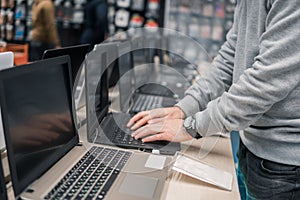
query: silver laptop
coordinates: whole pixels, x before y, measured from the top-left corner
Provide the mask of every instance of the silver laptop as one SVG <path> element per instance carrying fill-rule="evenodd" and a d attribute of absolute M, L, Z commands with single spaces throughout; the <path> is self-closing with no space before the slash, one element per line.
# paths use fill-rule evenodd
<path fill-rule="evenodd" d="M 108 148 L 104 146 L 88 145 L 83 145 L 79 141 L 79 136 L 75 126 L 74 100 L 72 96 L 70 63 L 68 55 L 39 61 L 15 68 L 5 70 L 0 73 L 0 100 L 3 113 L 4 130 L 12 183 L 16 198 L 29 199 L 147 199 L 160 199 L 167 172 L 167 167 L 171 159 L 168 157 L 121 150 L 116 148 Z"/>
<path fill-rule="evenodd" d="M 122 112 L 111 112 L 111 107 L 109 99 L 108 74 L 107 66 L 110 66 L 116 59 L 119 55 L 119 53 L 127 43 L 105 43 L 100 45 L 99 45 L 90 53 L 88 55 L 85 63 L 86 69 L 85 73 L 87 82 L 86 83 L 87 101 L 86 99 L 87 131 L 87 137 L 89 142 L 114 146 L 130 149 L 137 149 L 142 151 L 153 152 L 166 155 L 173 155 L 181 149 L 180 143 L 176 142 L 159 141 L 143 143 L 140 139 L 137 140 L 130 136 L 132 132 L 126 125 L 130 119 L 130 114 Z"/>
<path fill-rule="evenodd" d="M 175 105 L 180 100 L 179 97 L 181 98 L 185 87 L 176 87 L 176 83 L 180 83 L 182 86 L 185 81 L 182 75 L 173 70 L 169 67 L 155 63 L 154 62 L 154 56 L 157 49 L 151 48 L 132 50 L 130 44 L 126 46 L 128 49 L 126 54 L 120 55 L 118 59 L 119 79 L 120 105 L 123 112 L 129 112 L 131 115 L 143 111 L 161 107 L 170 107 Z M 150 39 L 145 42 L 152 42 Z M 148 44 L 148 46 L 156 46 L 152 45 Z M 145 58 L 141 60 L 139 57 Z"/>
<path fill-rule="evenodd" d="M 7 69 L 5 68 L 13 67 L 14 65 L 14 56 L 13 52 L 3 52 L 1 53 L 0 54 L 0 70 Z M 3 129 L 1 113 L 1 106 L 0 109 L 0 151 L 5 148 L 5 145 Z"/>

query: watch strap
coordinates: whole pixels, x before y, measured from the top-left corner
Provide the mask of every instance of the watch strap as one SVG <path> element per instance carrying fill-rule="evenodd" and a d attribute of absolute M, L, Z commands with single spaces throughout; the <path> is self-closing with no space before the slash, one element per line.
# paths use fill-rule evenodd
<path fill-rule="evenodd" d="M 186 130 L 186 132 L 192 136 L 193 138 L 198 139 L 202 137 L 197 131 L 196 128 L 196 123 L 195 119 L 191 116 L 185 119 L 186 121 L 184 122 L 184 126 Z"/>

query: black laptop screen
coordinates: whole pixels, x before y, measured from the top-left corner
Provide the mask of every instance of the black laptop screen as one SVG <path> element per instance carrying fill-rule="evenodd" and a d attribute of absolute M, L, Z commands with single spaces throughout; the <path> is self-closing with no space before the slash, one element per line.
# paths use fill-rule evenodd
<path fill-rule="evenodd" d="M 2 85 L 1 89 L 2 103 L 5 133 L 7 144 L 12 177 L 16 195 L 20 194 L 27 186 L 49 168 L 69 150 L 77 142 L 75 128 L 73 120 L 72 109 L 70 73 L 68 65 L 69 60 L 68 57 L 60 57 L 34 63 L 7 71 L 1 74 Z"/>
<path fill-rule="evenodd" d="M 70 46 L 61 48 L 53 49 L 49 49 L 44 52 L 42 58 L 45 59 L 61 56 L 65 55 L 69 55 L 70 57 L 71 63 L 72 79 L 73 83 L 74 83 L 79 72 L 81 66 L 83 62 L 88 51 L 90 45 L 88 44 L 81 44 L 83 45 Z"/>
<path fill-rule="evenodd" d="M 124 112 L 128 112 L 130 105 L 130 100 L 132 97 L 133 92 L 134 88 L 135 79 L 134 75 L 133 64 L 132 52 L 129 52 L 119 57 L 119 75 L 120 73 L 119 81 L 120 101 L 121 110 Z"/>

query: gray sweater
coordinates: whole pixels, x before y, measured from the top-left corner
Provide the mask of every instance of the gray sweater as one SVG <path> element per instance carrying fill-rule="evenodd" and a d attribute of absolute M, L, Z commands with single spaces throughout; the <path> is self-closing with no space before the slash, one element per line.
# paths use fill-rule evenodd
<path fill-rule="evenodd" d="M 187 116 L 195 115 L 198 132 L 203 136 L 209 136 L 218 132 L 228 132 L 234 130 L 243 130 L 240 135 L 243 142 L 249 150 L 258 156 L 273 161 L 287 164 L 300 165 L 300 0 L 241 0 L 236 8 L 233 27 L 227 35 L 227 41 L 222 47 L 210 68 L 203 73 L 200 80 L 187 90 L 186 95 L 178 104 Z"/>

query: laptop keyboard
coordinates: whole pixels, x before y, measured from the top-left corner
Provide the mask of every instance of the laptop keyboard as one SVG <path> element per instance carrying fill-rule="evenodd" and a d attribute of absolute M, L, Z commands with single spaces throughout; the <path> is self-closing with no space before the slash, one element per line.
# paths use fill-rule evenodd
<path fill-rule="evenodd" d="M 116 125 L 115 124 L 114 129 L 113 127 L 114 133 L 112 138 L 113 138 L 112 142 L 117 145 L 120 144 L 118 145 L 138 146 L 142 147 L 146 145 L 140 140 L 137 140 L 133 138 L 130 134 L 129 134 L 125 132 L 130 132 L 129 128 L 125 128 L 128 130 L 123 129 Z"/>
<path fill-rule="evenodd" d="M 44 198 L 45 199 L 104 199 L 109 189 L 118 176 L 124 166 L 130 157 L 132 153 L 130 152 L 108 148 L 98 147 L 92 147 L 59 182 Z"/>
<path fill-rule="evenodd" d="M 136 112 L 148 110 L 155 108 L 160 107 L 162 106 L 163 98 L 164 97 L 159 96 L 141 95 L 141 94 L 137 97 L 139 97 L 132 108 L 132 111 Z"/>
<path fill-rule="evenodd" d="M 154 95 L 161 96 L 172 97 L 174 96 L 173 92 L 169 89 L 161 85 L 157 84 L 145 84 L 147 85 L 143 85 L 140 89 L 139 87 L 139 90 L 141 93 Z"/>
<path fill-rule="evenodd" d="M 111 123 L 112 127 L 111 130 L 113 130 L 113 134 L 111 136 L 111 141 L 116 145 L 127 146 L 135 146 L 144 147 L 145 145 L 141 140 L 137 140 L 132 137 L 131 134 L 133 131 L 129 129 L 126 125 L 130 118 L 130 116 L 128 115 L 122 115 L 114 114 L 113 117 L 114 122 Z"/>

